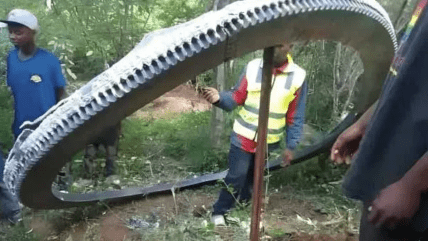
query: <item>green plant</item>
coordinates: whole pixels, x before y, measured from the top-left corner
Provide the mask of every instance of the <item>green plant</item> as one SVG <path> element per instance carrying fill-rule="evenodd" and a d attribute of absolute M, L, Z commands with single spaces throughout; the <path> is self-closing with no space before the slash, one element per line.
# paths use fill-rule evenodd
<path fill-rule="evenodd" d="M 211 146 L 209 139 L 209 130 L 210 112 L 194 112 L 183 114 L 176 118 L 167 120 L 161 119 L 149 121 L 145 121 L 134 119 L 128 119 L 123 121 L 123 133 L 124 137 L 120 141 L 120 152 L 124 155 L 134 156 L 138 157 L 155 155 L 160 156 L 164 155 L 172 158 L 178 161 L 184 160 L 183 164 L 187 164 L 190 171 L 199 172 L 217 171 L 226 167 L 226 163 L 227 147 L 222 150 L 214 150 Z M 228 144 L 228 140 L 225 140 L 225 144 Z"/>
<path fill-rule="evenodd" d="M 284 231 L 285 230 L 278 228 L 276 228 L 272 230 L 269 230 L 269 235 L 273 237 L 273 238 L 282 237 L 288 234 Z"/>
<path fill-rule="evenodd" d="M 19 224 L 9 228 L 5 234 L 0 234 L 0 239 L 2 240 L 15 241 L 37 241 L 41 239 L 35 234 L 31 232 L 28 232 L 28 229 L 24 226 L 20 224 Z"/>
<path fill-rule="evenodd" d="M 0 29 L 0 142 L 4 144 L 2 147 L 4 152 L 12 147 L 12 141 L 13 137 L 12 135 L 11 128 L 13 117 L 13 100 L 8 89 L 6 85 L 6 58 L 7 54 L 12 46 L 7 36 L 7 31 L 4 29 Z"/>
<path fill-rule="evenodd" d="M 12 146 L 12 142 L 13 138 L 11 128 L 13 117 L 12 99 L 8 90 L 6 86 L 2 85 L 0 85 L 0 142 L 4 144 L 2 147 L 4 151 L 9 150 Z"/>
<path fill-rule="evenodd" d="M 223 141 L 225 144 L 223 149 L 216 149 L 212 147 L 210 140 L 210 131 L 207 126 L 202 126 L 196 129 L 191 133 L 185 132 L 181 135 L 183 138 L 186 137 L 185 142 L 184 148 L 186 153 L 184 157 L 185 161 L 189 166 L 189 170 L 196 172 L 214 172 L 222 170 L 227 167 L 227 160 L 228 140 Z"/>

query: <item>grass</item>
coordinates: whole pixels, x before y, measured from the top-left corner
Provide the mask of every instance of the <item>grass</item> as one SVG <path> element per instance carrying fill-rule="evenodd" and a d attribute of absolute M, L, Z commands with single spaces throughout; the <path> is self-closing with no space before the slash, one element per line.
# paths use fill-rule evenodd
<path fill-rule="evenodd" d="M 123 121 L 123 133 L 124 137 L 120 143 L 120 150 L 124 155 L 137 156 L 141 156 L 164 155 L 179 160 L 187 160 L 190 166 L 200 165 L 194 170 L 203 170 L 204 163 L 200 164 L 196 161 L 201 159 L 199 154 L 195 154 L 194 150 L 198 149 L 203 151 L 212 149 L 209 142 L 209 123 L 211 116 L 211 112 L 192 112 L 183 114 L 173 119 L 159 119 L 150 121 L 144 120 L 140 120 L 133 118 L 128 118 Z M 202 156 L 206 159 L 209 155 L 202 152 Z"/>
<path fill-rule="evenodd" d="M 276 189 L 288 186 L 292 191 L 288 193 L 284 193 L 284 197 L 310 200 L 320 207 L 328 212 L 333 212 L 337 206 L 349 208 L 355 208 L 357 204 L 353 201 L 343 196 L 341 188 L 341 180 L 343 176 L 347 171 L 347 167 L 343 166 L 338 166 L 328 163 L 324 170 L 318 161 L 318 156 L 304 162 L 288 167 L 287 170 L 280 170 L 271 173 L 271 176 L 269 182 L 272 189 Z"/>
<path fill-rule="evenodd" d="M 184 178 L 195 173 L 218 171 L 226 168 L 227 162 L 226 158 L 227 154 L 227 149 L 220 151 L 211 148 L 209 140 L 209 124 L 211 112 L 193 112 L 179 115 L 178 117 L 171 119 L 143 120 L 131 117 L 122 121 L 122 127 L 123 135 L 120 140 L 118 160 L 116 162 L 116 173 L 120 178 L 121 186 L 145 186 L 162 182 L 173 182 Z M 88 187 L 74 188 L 72 191 L 78 192 L 83 191 L 112 189 L 109 185 L 105 185 L 105 179 L 102 175 L 105 161 L 101 154 L 96 161 L 99 178 Z M 83 154 L 79 153 L 74 158 L 72 166 L 74 179 L 77 180 L 82 176 L 83 169 Z"/>
<path fill-rule="evenodd" d="M 9 50 L 13 46 L 9 40 L 7 31 L 0 31 L 0 85 L 0 142 L 3 143 L 2 150 L 6 151 L 12 147 L 12 135 L 11 128 L 13 117 L 13 112 L 12 108 L 13 100 L 8 89 L 6 85 L 6 56 Z"/>
<path fill-rule="evenodd" d="M 13 143 L 12 144 L 13 137 L 11 129 L 11 127 L 13 119 L 13 112 L 12 107 L 13 99 L 10 94 L 10 93 L 5 85 L 2 84 L 5 82 L 1 82 L 0 85 L 0 139 L 0 143 L 3 143 L 2 147 L 5 154 L 7 150 L 11 148 Z"/>
<path fill-rule="evenodd" d="M 2 240 L 15 241 L 39 241 L 40 239 L 38 235 L 28 231 L 28 230 L 25 226 L 19 225 L 11 227 L 8 232 L 7 232 L 3 235 L 4 236 L 0 235 L 0 239 Z"/>
<path fill-rule="evenodd" d="M 120 143 L 120 150 L 123 155 L 140 157 L 144 156 L 154 157 L 164 156 L 182 162 L 182 165 L 187 166 L 189 170 L 195 172 L 214 171 L 217 169 L 226 167 L 226 161 L 227 150 L 223 151 L 213 150 L 209 141 L 210 133 L 210 128 L 209 124 L 211 116 L 211 112 L 193 112 L 182 114 L 175 118 L 171 119 L 161 119 L 149 121 L 140 120 L 133 118 L 128 118 L 123 121 L 123 127 L 124 137 Z"/>

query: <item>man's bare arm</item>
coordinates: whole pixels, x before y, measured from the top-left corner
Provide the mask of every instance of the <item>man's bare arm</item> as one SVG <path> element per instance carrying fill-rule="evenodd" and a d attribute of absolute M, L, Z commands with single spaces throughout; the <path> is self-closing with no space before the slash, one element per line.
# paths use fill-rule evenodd
<path fill-rule="evenodd" d="M 364 135 L 368 124 L 377 106 L 378 100 L 359 118 L 359 120 L 347 129 L 338 137 L 333 146 L 331 150 L 331 160 L 335 163 L 340 164 L 345 162 L 349 164 L 352 157 L 357 153 L 359 146 L 360 141 Z"/>
<path fill-rule="evenodd" d="M 368 217 L 370 222 L 378 227 L 382 226 L 390 228 L 394 228 L 398 224 L 406 224 L 416 213 L 420 206 L 421 194 L 428 192 L 428 152 L 426 152 L 400 180 L 390 185 L 381 191 L 377 197 L 372 203 L 370 209 L 370 213 Z"/>
<path fill-rule="evenodd" d="M 62 88 L 57 88 L 56 91 L 56 103 L 57 103 L 63 99 L 67 97 L 66 94 L 65 88 L 61 87 Z"/>

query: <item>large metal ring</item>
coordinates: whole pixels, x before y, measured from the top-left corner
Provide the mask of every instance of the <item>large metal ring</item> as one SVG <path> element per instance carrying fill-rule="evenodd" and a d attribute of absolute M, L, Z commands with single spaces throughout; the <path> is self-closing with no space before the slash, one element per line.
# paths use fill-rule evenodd
<path fill-rule="evenodd" d="M 386 76 L 397 45 L 394 30 L 386 12 L 373 0 L 342 0 L 338 1 L 324 0 L 301 0 L 297 1 L 281 0 L 247 0 L 234 3 L 219 11 L 207 13 L 189 22 L 148 34 L 129 54 L 109 69 L 99 75 L 69 97 L 53 107 L 30 125 L 38 127 L 34 130 L 25 130 L 13 147 L 6 162 L 4 181 L 13 193 L 17 193 L 22 203 L 32 208 L 47 209 L 71 207 L 103 200 L 117 200 L 139 197 L 152 191 L 170 189 L 171 183 L 160 187 L 134 188 L 99 193 L 77 194 L 53 193 L 51 186 L 59 170 L 69 161 L 71 156 L 93 141 L 105 129 L 112 126 L 161 95 L 197 75 L 220 64 L 228 59 L 238 57 L 246 53 L 282 43 L 286 40 L 290 42 L 314 40 L 326 40 L 339 41 L 359 51 L 365 70 L 358 83 L 359 91 L 356 95 L 356 112 L 361 113 L 366 109 L 378 98 L 383 80 Z M 310 154 L 319 150 L 319 145 Z"/>

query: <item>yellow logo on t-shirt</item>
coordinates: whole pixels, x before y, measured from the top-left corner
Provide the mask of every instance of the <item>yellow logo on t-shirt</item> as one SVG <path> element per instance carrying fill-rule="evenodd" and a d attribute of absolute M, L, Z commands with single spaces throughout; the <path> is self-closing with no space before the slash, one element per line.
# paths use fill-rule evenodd
<path fill-rule="evenodd" d="M 31 77 L 31 81 L 35 82 L 33 83 L 38 83 L 42 81 L 42 78 L 38 75 L 32 75 Z"/>

